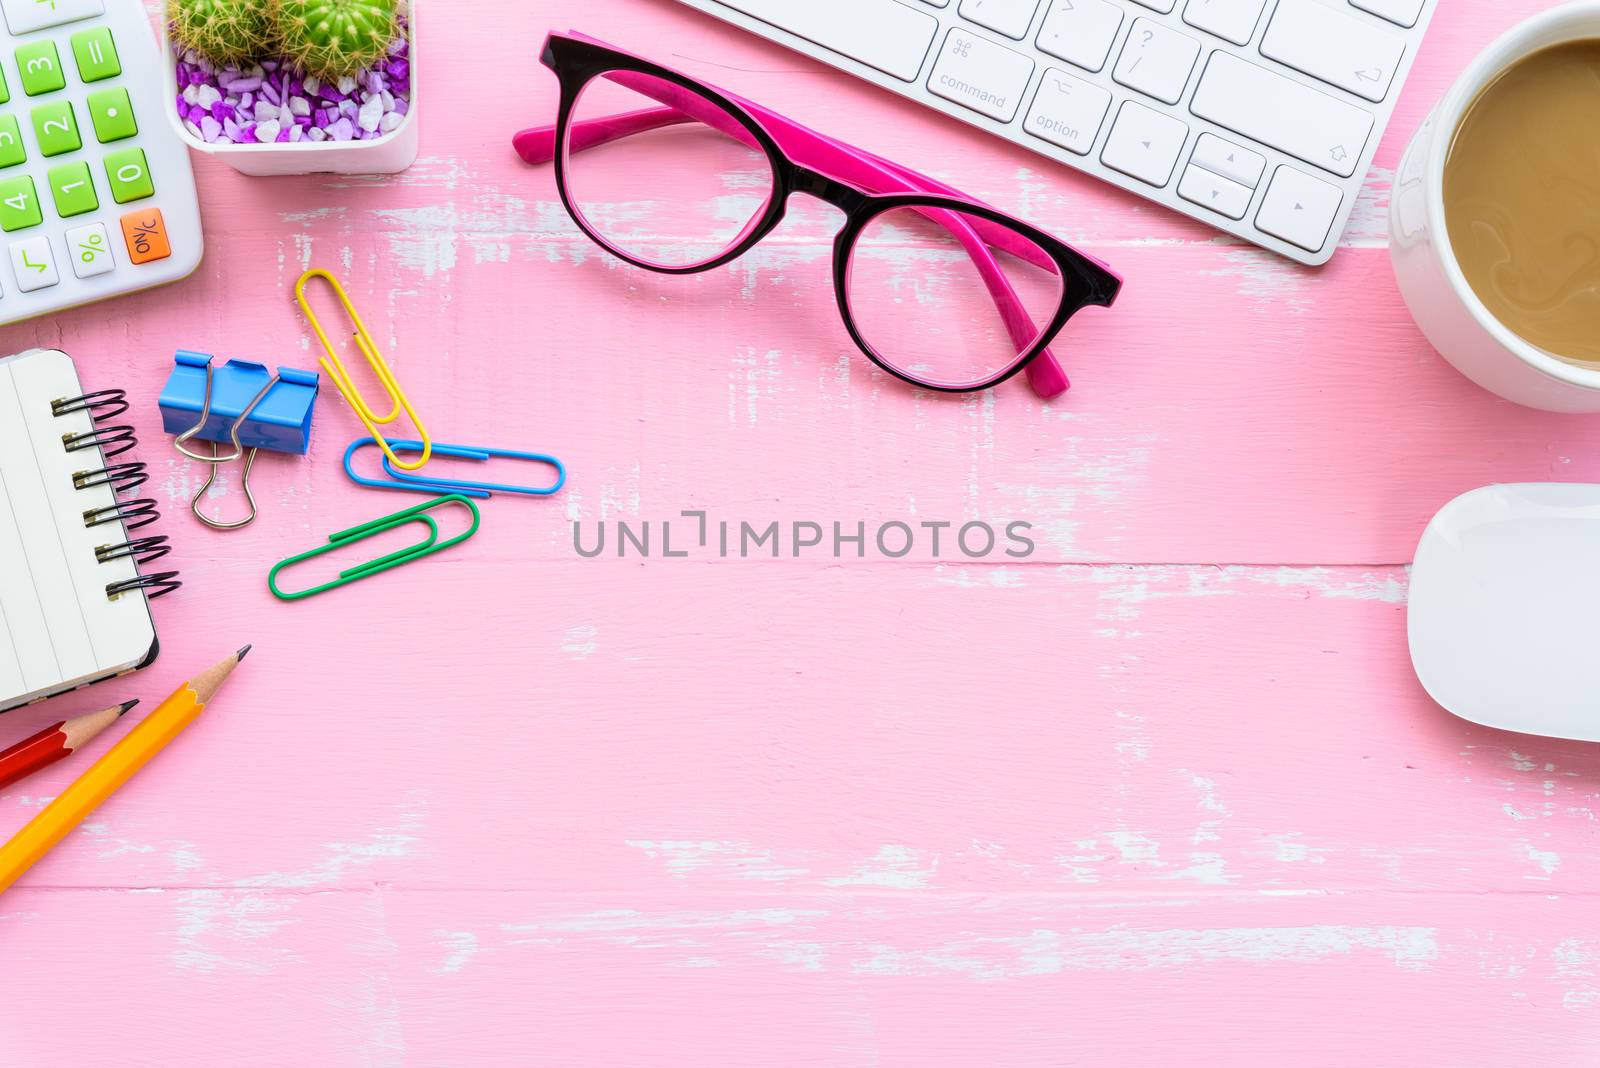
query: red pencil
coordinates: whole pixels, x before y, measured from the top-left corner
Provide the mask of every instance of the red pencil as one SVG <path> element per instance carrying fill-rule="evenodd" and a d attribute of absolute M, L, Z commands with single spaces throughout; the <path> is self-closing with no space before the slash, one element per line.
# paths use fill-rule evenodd
<path fill-rule="evenodd" d="M 55 724 L 5 750 L 0 752 L 0 791 L 61 760 L 88 743 L 138 702 L 134 700 Z"/>

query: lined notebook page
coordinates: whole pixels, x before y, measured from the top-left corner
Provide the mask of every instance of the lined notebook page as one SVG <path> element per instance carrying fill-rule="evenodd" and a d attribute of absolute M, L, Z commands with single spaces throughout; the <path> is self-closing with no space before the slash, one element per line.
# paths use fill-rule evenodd
<path fill-rule="evenodd" d="M 83 394 L 72 360 L 57 350 L 37 350 L 0 360 L 0 709 L 126 670 L 144 661 L 156 636 L 145 598 L 139 591 L 110 600 L 106 584 L 135 577 L 137 571 L 131 559 L 98 562 L 95 549 L 128 540 L 120 520 L 91 528 L 84 526 L 84 512 L 116 503 L 110 486 L 76 489 L 73 475 L 107 466 L 98 447 L 68 453 L 62 436 L 94 429 L 88 411 L 55 416 L 51 402 Z"/>

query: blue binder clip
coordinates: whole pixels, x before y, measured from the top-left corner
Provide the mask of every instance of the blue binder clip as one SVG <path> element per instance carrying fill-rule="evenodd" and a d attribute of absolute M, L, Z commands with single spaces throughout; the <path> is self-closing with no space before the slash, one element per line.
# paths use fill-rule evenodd
<path fill-rule="evenodd" d="M 275 374 L 259 363 L 235 359 L 213 369 L 211 355 L 179 349 L 175 357 L 175 368 L 158 398 L 165 431 L 176 435 L 174 445 L 182 455 L 210 465 L 209 475 L 191 500 L 191 511 L 201 521 L 214 529 L 229 530 L 249 525 L 258 512 L 248 480 L 259 448 L 301 455 L 308 449 L 319 375 L 283 366 Z M 200 503 L 214 481 L 219 466 L 243 456 L 246 460 L 241 485 L 250 511 L 240 521 L 224 522 L 201 513 Z M 189 450 L 186 442 L 197 437 L 212 444 L 209 456 Z M 232 449 L 224 455 L 217 446 L 225 441 Z"/>
<path fill-rule="evenodd" d="M 166 433 L 234 446 L 235 451 L 254 448 L 304 455 L 308 449 L 319 380 L 319 374 L 282 366 L 275 375 L 260 363 L 235 359 L 214 368 L 212 355 L 179 349 L 175 357 L 175 367 L 158 399 Z M 211 457 L 200 457 L 180 448 L 185 454 L 209 462 Z M 223 455 L 218 462 L 238 457 Z"/>
<path fill-rule="evenodd" d="M 531 486 L 437 479 L 396 470 L 386 455 L 381 463 L 390 479 L 368 478 L 355 471 L 353 461 L 356 453 L 362 448 L 378 445 L 373 436 L 354 440 L 343 455 L 346 475 L 357 484 L 380 489 L 411 491 L 433 495 L 454 494 L 486 500 L 495 492 L 532 496 L 544 496 L 556 493 L 565 484 L 566 472 L 560 460 L 550 455 L 521 451 L 436 443 L 431 444 L 432 455 L 486 461 L 493 457 L 517 459 L 547 466 L 554 470 L 556 479 L 547 486 Z M 421 452 L 422 442 L 394 440 L 389 443 L 396 453 Z"/>

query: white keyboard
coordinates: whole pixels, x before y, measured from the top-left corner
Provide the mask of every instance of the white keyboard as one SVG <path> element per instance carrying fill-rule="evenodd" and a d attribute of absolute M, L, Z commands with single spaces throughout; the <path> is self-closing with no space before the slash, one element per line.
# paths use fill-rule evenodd
<path fill-rule="evenodd" d="M 1437 0 L 678 0 L 1304 264 L 1321 264 L 1331 258 Z"/>

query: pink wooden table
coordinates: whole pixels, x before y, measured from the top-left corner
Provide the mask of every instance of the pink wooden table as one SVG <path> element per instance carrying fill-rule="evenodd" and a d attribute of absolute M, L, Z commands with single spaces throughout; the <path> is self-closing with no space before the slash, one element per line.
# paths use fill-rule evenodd
<path fill-rule="evenodd" d="M 1383 242 L 1388 182 L 1405 139 L 1466 59 L 1539 1 L 1444 0 L 1341 250 L 1326 270 L 1304 270 L 664 2 L 462 2 L 426 18 L 423 158 L 399 178 L 251 180 L 199 161 L 208 259 L 186 284 L 6 330 L 3 347 L 63 346 L 94 386 L 127 385 L 188 585 L 157 605 L 164 652 L 155 668 L 91 696 L 152 698 L 246 640 L 257 649 L 208 719 L 0 901 L 0 1063 L 11 1066 L 646 1064 L 836 1065 L 1283 1064 L 1594 1065 L 1600 1056 L 1600 748 L 1480 730 L 1439 710 L 1414 681 L 1405 646 L 1406 565 L 1425 520 L 1454 494 L 1491 481 L 1600 479 L 1600 422 L 1516 409 L 1470 386 L 1431 352 L 1397 299 Z M 1083 315 L 1064 348 L 1075 389 L 1046 405 L 1017 382 L 988 395 L 948 401 L 901 388 L 854 354 L 825 291 L 833 212 L 803 202 L 776 236 L 733 268 L 690 280 L 659 279 L 614 263 L 574 230 L 556 200 L 551 173 L 514 160 L 509 133 L 554 114 L 554 80 L 534 60 L 543 31 L 570 25 L 658 57 L 1013 209 L 1111 261 L 1128 279 L 1116 311 Z M 256 471 L 263 518 L 234 536 L 204 531 L 185 512 L 201 471 L 166 448 L 154 402 L 177 346 L 312 366 L 289 286 L 311 264 L 342 274 L 439 438 L 554 451 L 572 471 L 561 498 L 489 501 L 479 537 L 451 554 L 308 603 L 278 604 L 263 587 L 269 563 L 411 499 L 351 487 L 338 468 L 356 420 L 328 390 L 310 459 L 263 458 Z M 722 521 L 1032 521 L 1039 549 L 1029 561 L 577 557 L 571 524 L 672 519 L 688 508 Z M 3 832 L 21 824 L 85 765 L 77 761 L 0 795 Z M 95 703 L 83 695 L 5 717 L 7 737 Z"/>

